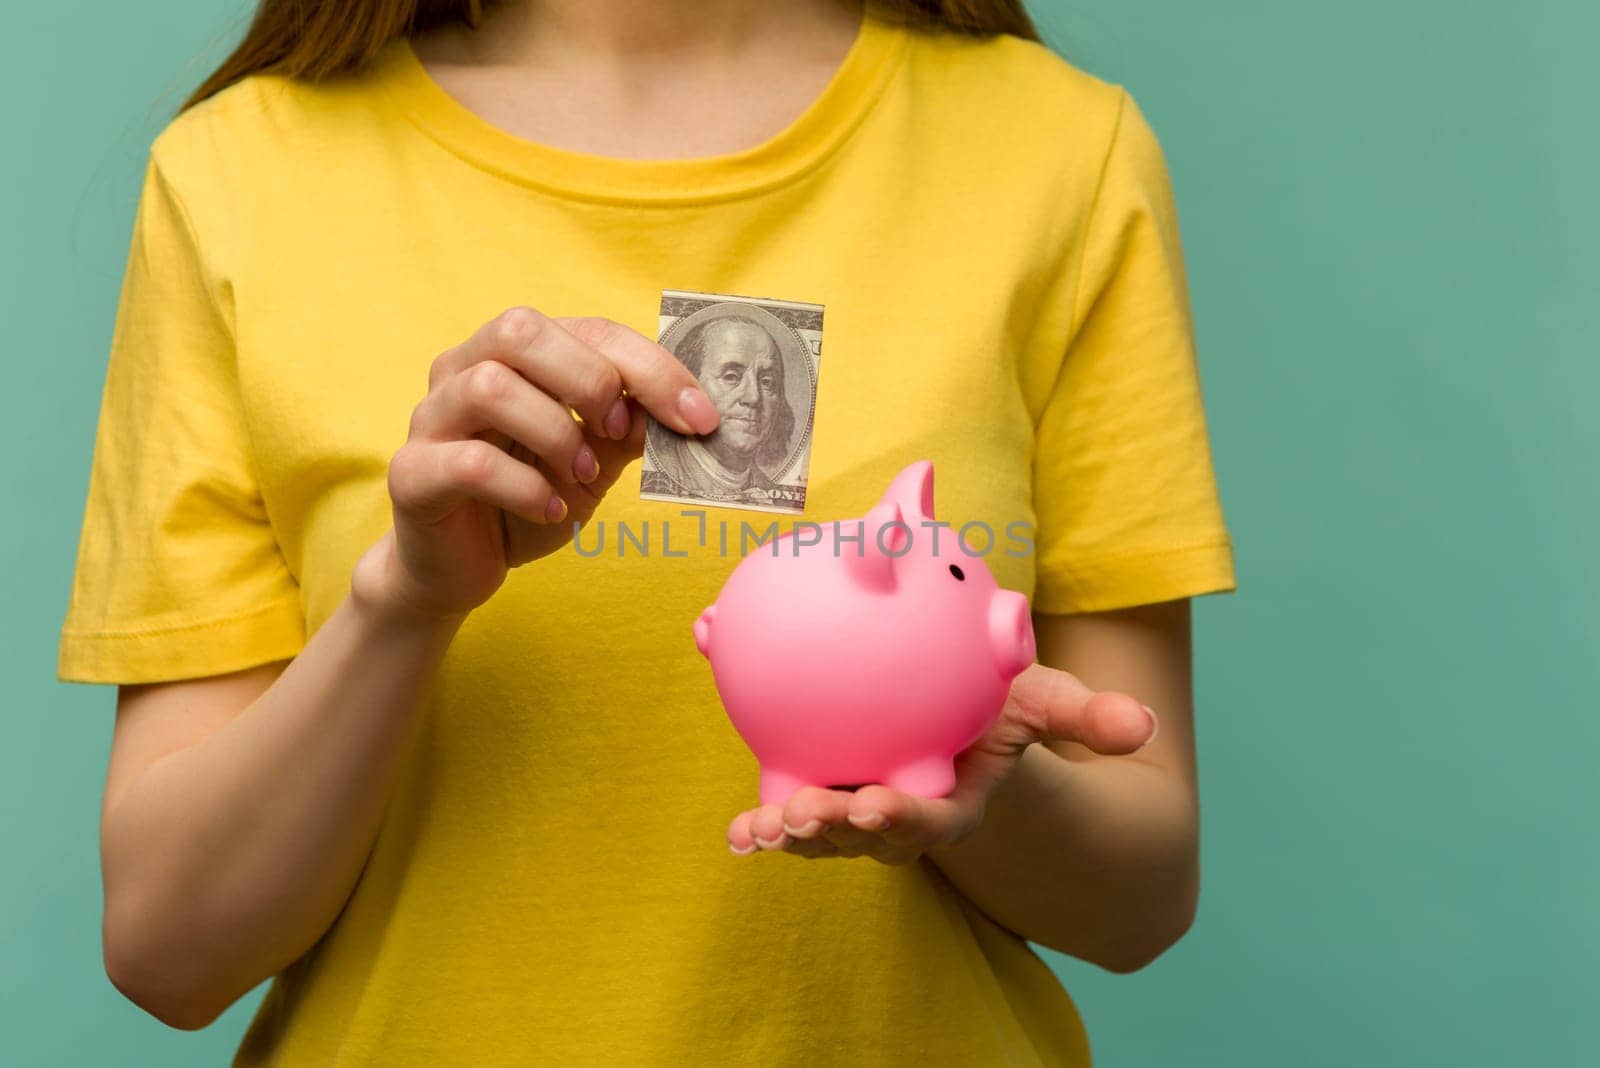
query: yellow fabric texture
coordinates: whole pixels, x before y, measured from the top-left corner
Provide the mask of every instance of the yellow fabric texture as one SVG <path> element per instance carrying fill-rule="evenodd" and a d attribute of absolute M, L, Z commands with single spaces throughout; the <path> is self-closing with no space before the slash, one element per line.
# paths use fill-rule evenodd
<path fill-rule="evenodd" d="M 806 520 L 861 516 L 905 463 L 934 460 L 939 518 L 996 530 L 990 568 L 1047 614 L 1093 611 L 1234 589 L 1233 560 L 1209 453 L 1173 195 L 1158 140 L 1129 94 L 1030 42 L 909 31 L 869 14 L 842 68 L 802 116 L 762 146 L 720 157 L 659 161 L 608 160 L 530 143 L 491 126 L 448 97 L 398 40 L 369 71 L 318 87 L 255 76 L 181 116 L 155 141 L 136 224 L 104 396 L 76 577 L 59 653 L 62 679 L 128 684 L 211 675 L 292 656 L 346 595 L 352 563 L 390 524 L 384 474 L 436 356 L 506 306 L 612 317 L 652 337 L 662 288 L 803 299 L 826 307 Z M 730 856 L 722 835 L 731 815 L 755 802 L 756 765 L 725 717 L 690 626 L 737 561 L 718 552 L 717 526 L 765 528 L 774 516 L 640 501 L 635 465 L 583 537 L 596 556 L 568 549 L 521 569 L 461 630 L 440 671 L 425 724 L 365 870 L 334 927 L 272 985 L 234 1061 L 241 1065 L 636 1064 L 1089 1064 L 1087 1037 L 1071 999 L 1031 947 L 981 914 L 930 866 Z M 650 539 L 648 555 L 617 536 L 619 522 Z M 1027 524 L 1031 554 L 1004 535 L 1010 523 Z M 795 663 L 796 682 L 826 665 Z"/>

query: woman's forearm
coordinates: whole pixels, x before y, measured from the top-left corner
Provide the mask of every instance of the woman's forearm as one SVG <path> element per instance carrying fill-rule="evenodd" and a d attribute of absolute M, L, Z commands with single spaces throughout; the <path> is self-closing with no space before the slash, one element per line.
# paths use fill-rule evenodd
<path fill-rule="evenodd" d="M 954 884 L 995 921 L 1027 939 L 1120 973 L 1143 967 L 1183 935 L 1192 922 L 1199 894 L 1198 803 L 1191 791 L 1162 768 L 1133 756 L 1071 761 L 1037 743 L 1029 747 L 990 800 L 982 826 L 959 845 L 931 850 L 928 855 Z"/>
<path fill-rule="evenodd" d="M 160 758 L 126 789 L 103 818 L 102 859 L 106 890 L 105 931 L 107 967 L 118 970 L 118 986 L 137 988 L 141 1001 L 176 1026 L 202 1027 L 248 990 L 301 956 L 332 923 L 366 862 L 398 771 L 422 718 L 426 692 L 459 621 L 403 617 L 352 594 L 260 697 L 201 741 Z"/>

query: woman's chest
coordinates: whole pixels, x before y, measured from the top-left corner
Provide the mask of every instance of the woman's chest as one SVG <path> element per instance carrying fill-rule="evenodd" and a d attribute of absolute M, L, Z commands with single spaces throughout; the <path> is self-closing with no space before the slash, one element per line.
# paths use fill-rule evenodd
<path fill-rule="evenodd" d="M 853 227 L 816 221 L 804 226 L 751 205 L 743 219 L 713 212 L 602 221 L 581 212 L 528 209 L 512 218 L 420 208 L 405 227 L 346 217 L 333 233 L 276 247 L 274 260 L 297 262 L 236 293 L 242 388 L 266 508 L 315 626 L 343 597 L 353 560 L 390 525 L 385 476 L 389 459 L 406 439 L 411 412 L 427 391 L 432 360 L 507 306 L 530 305 L 552 316 L 603 315 L 655 339 L 664 289 L 806 301 L 824 309 L 812 396 L 792 398 L 811 425 L 805 514 L 792 516 L 641 500 L 637 461 L 615 485 L 588 533 L 591 556 L 573 552 L 550 575 L 673 569 L 667 588 L 681 592 L 712 590 L 744 550 L 773 526 L 861 515 L 906 462 L 933 460 L 940 517 L 965 528 L 976 547 L 991 546 L 991 564 L 1002 584 L 1031 588 L 1031 561 L 1021 560 L 1018 524 L 1031 524 L 1031 421 L 1018 370 L 1029 310 L 1017 300 L 1027 281 L 1020 266 L 954 275 L 946 243 L 893 226 Z"/>

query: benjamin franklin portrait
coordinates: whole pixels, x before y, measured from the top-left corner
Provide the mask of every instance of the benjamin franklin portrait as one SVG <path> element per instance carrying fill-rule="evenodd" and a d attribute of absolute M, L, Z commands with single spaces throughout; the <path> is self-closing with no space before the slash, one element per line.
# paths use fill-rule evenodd
<path fill-rule="evenodd" d="M 765 503 L 793 453 L 796 416 L 787 392 L 784 343 L 762 319 L 760 310 L 725 303 L 669 341 L 668 346 L 698 380 L 722 418 L 717 429 L 705 437 L 680 436 L 653 424 L 647 445 L 655 467 L 682 496 L 711 500 Z"/>

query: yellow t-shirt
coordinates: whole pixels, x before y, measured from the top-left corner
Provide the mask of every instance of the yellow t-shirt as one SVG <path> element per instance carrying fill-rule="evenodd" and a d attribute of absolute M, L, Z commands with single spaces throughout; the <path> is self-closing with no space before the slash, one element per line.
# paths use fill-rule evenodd
<path fill-rule="evenodd" d="M 1159 143 L 1129 95 L 1030 42 L 913 32 L 869 15 L 839 72 L 804 114 L 767 143 L 728 156 L 670 161 L 612 161 L 529 143 L 490 126 L 441 91 L 403 41 L 391 44 L 370 72 L 318 87 L 255 76 L 182 115 L 154 142 L 115 331 L 77 570 L 58 661 L 62 679 L 130 683 L 216 674 L 294 655 L 346 594 L 353 562 L 391 523 L 384 477 L 436 355 L 508 305 L 611 317 L 653 337 L 663 288 L 776 297 L 826 306 L 806 520 L 861 516 L 905 463 L 933 459 L 940 519 L 1029 525 L 1034 552 L 989 555 L 996 577 L 1049 614 L 1100 610 L 1234 589 L 1232 554 L 1211 465 L 1174 204 Z M 440 670 L 425 726 L 359 884 L 328 934 L 271 985 L 236 1064 L 1088 1064 L 1087 1038 L 1069 996 L 1027 944 L 983 916 L 931 867 L 728 854 L 726 822 L 755 801 L 756 765 L 725 717 L 690 627 L 737 561 L 698 546 L 682 505 L 640 501 L 636 464 L 606 500 L 595 522 L 651 531 L 652 550 L 582 556 L 570 547 L 521 569 L 461 629 Z M 772 516 L 710 509 L 707 522 L 765 526 Z"/>

